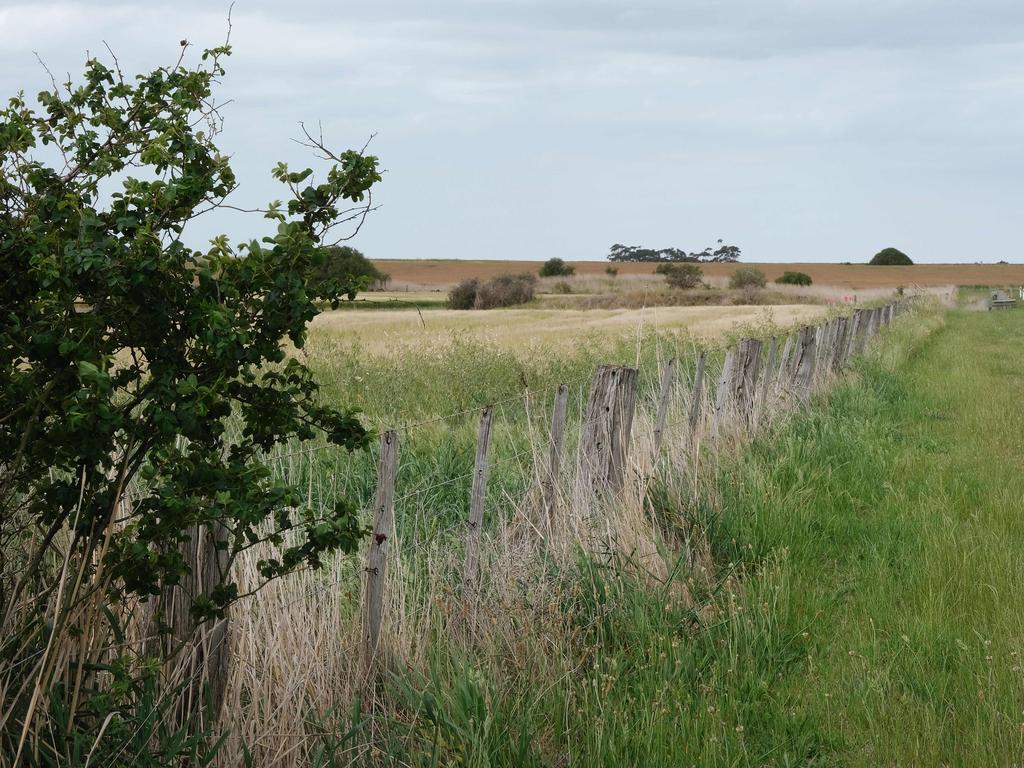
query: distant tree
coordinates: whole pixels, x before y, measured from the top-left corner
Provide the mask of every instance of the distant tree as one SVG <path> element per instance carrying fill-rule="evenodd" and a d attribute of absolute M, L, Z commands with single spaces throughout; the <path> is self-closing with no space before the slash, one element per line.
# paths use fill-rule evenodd
<path fill-rule="evenodd" d="M 664 275 L 669 286 L 676 289 L 691 289 L 700 285 L 703 277 L 703 270 L 696 264 L 687 263 L 685 264 L 660 264 L 656 271 Z"/>
<path fill-rule="evenodd" d="M 607 258 L 614 262 L 734 262 L 739 260 L 741 253 L 740 247 L 735 246 L 723 245 L 723 241 L 719 238 L 717 247 L 708 247 L 699 252 L 688 253 L 681 249 L 671 247 L 659 249 L 654 249 L 637 246 L 628 246 L 616 244 L 611 247 Z"/>
<path fill-rule="evenodd" d="M 354 300 L 359 291 L 365 290 L 373 284 L 385 282 L 389 277 L 380 271 L 358 250 L 349 246 L 330 246 L 320 249 L 319 259 L 311 271 L 311 281 L 318 293 L 330 297 L 339 297 L 344 296 L 349 300 Z"/>
<path fill-rule="evenodd" d="M 742 267 L 735 270 L 730 277 L 729 282 L 729 287 L 733 289 L 756 288 L 762 288 L 766 286 L 767 280 L 765 273 L 757 268 L 749 267 Z"/>
<path fill-rule="evenodd" d="M 576 269 L 571 265 L 565 263 L 562 258 L 554 257 L 547 260 L 540 268 L 539 273 L 540 277 L 564 277 L 573 275 Z"/>
<path fill-rule="evenodd" d="M 803 286 L 809 286 L 813 283 L 811 276 L 803 272 L 795 271 L 785 271 L 782 276 L 775 279 L 776 284 L 783 284 Z"/>
<path fill-rule="evenodd" d="M 868 264 L 873 265 L 913 265 L 913 261 L 905 254 L 896 248 L 891 247 L 887 247 L 876 254 Z"/>

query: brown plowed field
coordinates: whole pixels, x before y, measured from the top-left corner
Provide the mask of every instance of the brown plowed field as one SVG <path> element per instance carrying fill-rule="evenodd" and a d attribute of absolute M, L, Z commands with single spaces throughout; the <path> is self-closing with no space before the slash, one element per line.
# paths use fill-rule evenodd
<path fill-rule="evenodd" d="M 773 280 L 787 270 L 801 271 L 810 274 L 816 284 L 860 289 L 871 288 L 954 285 L 1024 285 L 1024 264 L 920 264 L 907 267 L 828 264 L 824 263 L 744 263 L 764 270 L 769 280 Z M 486 278 L 509 272 L 536 272 L 542 263 L 538 261 L 433 260 L 379 260 L 374 263 L 391 277 L 391 288 L 400 289 L 409 286 L 444 287 L 469 277 Z M 577 275 L 604 276 L 609 262 L 572 262 Z M 655 263 L 617 263 L 619 275 L 640 275 L 653 273 Z M 733 264 L 702 264 L 706 277 L 726 277 L 739 265 Z"/>

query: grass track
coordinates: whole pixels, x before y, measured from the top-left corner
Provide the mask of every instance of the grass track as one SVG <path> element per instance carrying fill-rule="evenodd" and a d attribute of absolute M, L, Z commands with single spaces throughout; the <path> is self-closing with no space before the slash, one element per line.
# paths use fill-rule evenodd
<path fill-rule="evenodd" d="M 746 477 L 732 503 L 747 510 L 729 521 L 738 540 L 747 541 L 760 556 L 789 547 L 784 569 L 790 614 L 781 618 L 783 635 L 805 640 L 803 658 L 779 672 L 771 699 L 779 710 L 750 735 L 767 763 L 838 765 L 1015 765 L 1024 762 L 1024 519 L 1024 415 L 1019 405 L 1024 383 L 1024 317 L 1019 313 L 960 313 L 956 313 L 896 373 L 868 368 L 862 384 L 836 391 L 829 410 L 801 421 L 784 436 L 786 461 L 773 463 L 768 445 L 740 470 Z M 803 723 L 795 736 L 779 719 L 785 708 Z"/>

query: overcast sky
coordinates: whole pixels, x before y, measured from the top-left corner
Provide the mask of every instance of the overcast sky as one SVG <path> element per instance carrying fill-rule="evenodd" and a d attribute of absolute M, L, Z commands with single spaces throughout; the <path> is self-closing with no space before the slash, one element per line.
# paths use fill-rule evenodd
<path fill-rule="evenodd" d="M 897 246 L 919 261 L 1024 261 L 1024 3 L 1020 0 L 588 0 L 423 0 L 354 2 L 237 0 L 233 13 L 233 55 L 219 97 L 230 100 L 223 142 L 243 185 L 234 202 L 253 205 L 281 197 L 268 173 L 275 160 L 303 163 L 304 150 L 292 143 L 300 121 L 321 122 L 329 144 L 357 148 L 369 137 L 387 172 L 375 200 L 382 204 L 353 243 L 374 258 L 530 258 L 603 259 L 612 243 L 698 250 L 720 238 L 740 246 L 748 261 L 863 261 L 884 246 Z M 0 95 L 34 94 L 49 83 L 33 52 L 59 73 L 79 73 L 87 51 L 100 52 L 107 41 L 126 68 L 149 69 L 175 60 L 182 37 L 202 49 L 224 39 L 228 2 L 15 2 L 0 0 Z M 260 232 L 262 220 L 229 215 L 197 221 L 197 245 L 219 230 L 244 240 Z"/>

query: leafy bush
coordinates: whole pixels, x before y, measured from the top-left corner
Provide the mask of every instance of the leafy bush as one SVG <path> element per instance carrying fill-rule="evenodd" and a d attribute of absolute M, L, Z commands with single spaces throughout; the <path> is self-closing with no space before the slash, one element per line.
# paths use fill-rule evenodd
<path fill-rule="evenodd" d="M 314 265 L 311 271 L 311 282 L 317 292 L 332 298 L 344 296 L 353 301 L 359 291 L 365 290 L 375 283 L 384 283 L 389 276 L 379 271 L 359 250 L 349 246 L 330 246 L 319 249 L 319 253 L 314 256 Z"/>
<path fill-rule="evenodd" d="M 575 268 L 571 265 L 565 263 L 561 258 L 553 257 L 545 262 L 540 269 L 538 274 L 542 277 L 549 277 L 570 276 L 575 273 Z"/>
<path fill-rule="evenodd" d="M 688 263 L 680 264 L 661 264 L 656 271 L 664 275 L 669 286 L 676 289 L 691 289 L 700 285 L 703 277 L 702 269 L 695 264 Z"/>
<path fill-rule="evenodd" d="M 765 273 L 757 268 L 749 267 L 742 267 L 735 270 L 730 277 L 729 282 L 729 287 L 733 289 L 758 288 L 762 288 L 766 286 L 767 280 Z"/>
<path fill-rule="evenodd" d="M 452 288 L 448 297 L 448 307 L 451 309 L 463 310 L 474 309 L 480 284 L 479 279 L 473 278 L 469 278 L 462 281 Z"/>
<path fill-rule="evenodd" d="M 892 247 L 888 247 L 880 251 L 873 257 L 869 263 L 871 265 L 913 265 L 913 261 L 905 254 L 897 249 Z"/>
<path fill-rule="evenodd" d="M 506 274 L 500 275 L 480 285 L 476 293 L 476 298 L 474 308 L 481 309 L 488 309 L 511 306 L 525 303 L 533 299 L 537 281 L 536 276 L 528 273 L 521 274 Z"/>
<path fill-rule="evenodd" d="M 607 275 L 613 278 L 617 277 L 618 273 L 618 268 L 610 265 L 609 265 L 604 269 Z"/>
<path fill-rule="evenodd" d="M 365 532 L 355 504 L 308 507 L 303 490 L 274 479 L 264 457 L 319 436 L 342 449 L 357 450 L 371 439 L 351 409 L 324 405 L 311 370 L 289 349 L 302 349 L 322 296 L 309 282 L 321 245 L 337 224 L 366 215 L 370 188 L 381 179 L 376 158 L 361 151 L 329 150 L 309 135 L 309 143 L 329 162 L 315 182 L 312 169 L 294 170 L 279 162 L 271 173 L 289 192 L 287 202 L 270 203 L 263 216 L 271 232 L 260 241 L 234 243 L 219 235 L 202 251 L 187 246 L 180 235 L 196 217 L 218 209 L 237 184 L 229 153 L 215 144 L 220 120 L 212 87 L 221 81 L 229 46 L 206 51 L 197 67 L 182 59 L 136 78 L 89 58 L 82 81 L 38 94 L 39 110 L 17 95 L 0 107 L 0 349 L 0 671 L 4 710 L 0 720 L 0 763 L 7 765 L 80 765 L 87 749 L 93 765 L 195 766 L 184 748 L 213 757 L 200 709 L 217 703 L 217 682 L 209 674 L 225 651 L 212 628 L 239 596 L 231 561 L 260 542 L 274 542 L 257 568 L 263 581 L 319 564 L 333 552 L 354 552 Z M 124 640 L 139 600 L 148 600 L 155 630 L 142 656 Z M 205 644 L 191 653 L 194 634 Z"/>
<path fill-rule="evenodd" d="M 786 271 L 774 281 L 778 284 L 805 286 L 809 286 L 813 283 L 811 276 L 805 273 L 797 271 Z"/>

